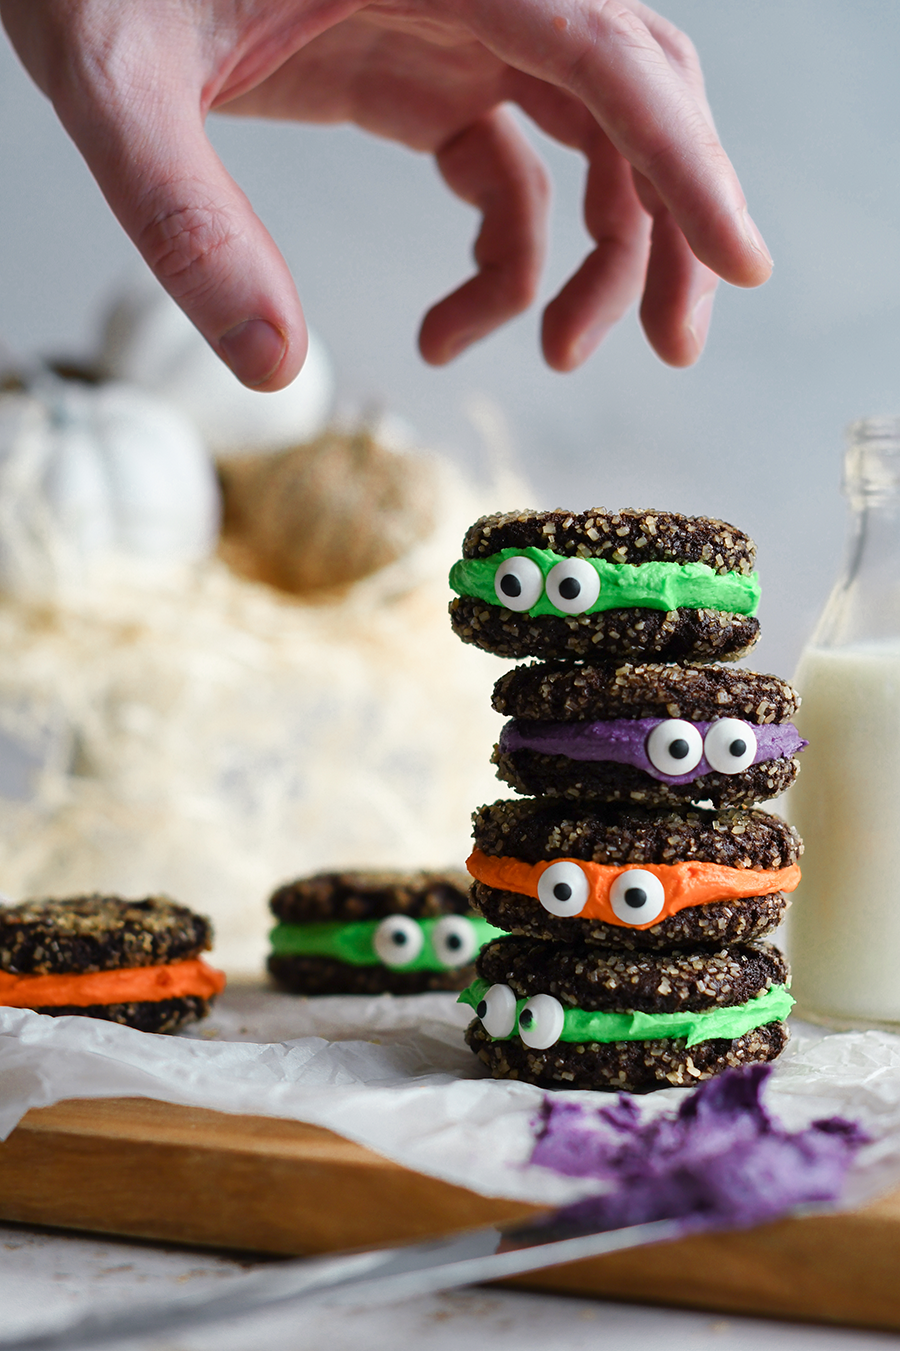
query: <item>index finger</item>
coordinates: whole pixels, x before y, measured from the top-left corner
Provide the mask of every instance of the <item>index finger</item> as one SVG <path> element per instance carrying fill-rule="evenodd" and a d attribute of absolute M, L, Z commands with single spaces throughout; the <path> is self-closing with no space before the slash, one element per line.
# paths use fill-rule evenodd
<path fill-rule="evenodd" d="M 773 264 L 760 234 L 749 215 L 743 191 L 709 117 L 701 84 L 685 75 L 689 61 L 672 59 L 677 47 L 671 26 L 661 31 L 665 49 L 641 15 L 652 13 L 619 0 L 556 0 L 549 8 L 543 0 L 518 0 L 513 8 L 507 0 L 458 0 L 472 32 L 509 66 L 571 92 L 586 106 L 616 148 L 653 187 L 677 223 L 697 258 L 720 276 L 738 286 L 756 286 L 768 278 Z"/>

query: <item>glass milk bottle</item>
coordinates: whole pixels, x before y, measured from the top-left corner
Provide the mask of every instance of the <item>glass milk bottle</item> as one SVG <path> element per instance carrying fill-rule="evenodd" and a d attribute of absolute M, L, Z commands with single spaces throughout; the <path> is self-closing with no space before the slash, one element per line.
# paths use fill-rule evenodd
<path fill-rule="evenodd" d="M 855 515 L 845 569 L 801 658 L 795 681 L 803 700 L 796 722 L 808 743 L 798 781 L 787 797 L 787 814 L 804 838 L 803 879 L 794 896 L 789 922 L 789 948 L 797 1015 L 837 1027 L 885 1026 L 900 1031 L 900 418 L 872 418 L 850 426 L 843 484 Z"/>

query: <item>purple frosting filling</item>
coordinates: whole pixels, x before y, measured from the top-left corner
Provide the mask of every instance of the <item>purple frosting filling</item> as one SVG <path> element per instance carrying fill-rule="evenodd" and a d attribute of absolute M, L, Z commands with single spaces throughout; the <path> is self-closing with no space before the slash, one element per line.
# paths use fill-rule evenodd
<path fill-rule="evenodd" d="M 761 1102 L 761 1091 L 772 1069 L 757 1065 L 728 1071 L 696 1088 L 674 1114 L 644 1122 L 635 1099 L 622 1094 L 613 1105 L 595 1108 L 545 1098 L 531 1161 L 566 1176 L 595 1178 L 615 1184 L 607 1194 L 582 1200 L 556 1214 L 553 1221 L 603 1230 L 663 1219 L 684 1219 L 689 1227 L 745 1227 L 771 1220 L 805 1204 L 837 1201 L 847 1172 L 859 1148 L 870 1141 L 858 1124 L 836 1117 L 816 1121 L 794 1134 L 774 1125 Z"/>
<path fill-rule="evenodd" d="M 689 783 L 714 771 L 704 755 L 691 771 L 679 775 L 665 774 L 654 766 L 647 755 L 646 742 L 651 731 L 666 718 L 644 718 L 640 719 L 617 719 L 584 723 L 554 723 L 515 719 L 507 723 L 501 731 L 500 750 L 507 753 L 523 749 L 535 751 L 547 755 L 560 755 L 578 761 L 607 761 L 634 766 L 656 780 L 677 784 Z M 793 724 L 749 724 L 757 737 L 757 750 L 752 764 L 795 755 L 807 745 Z M 693 724 L 704 738 L 714 722 L 697 722 Z"/>

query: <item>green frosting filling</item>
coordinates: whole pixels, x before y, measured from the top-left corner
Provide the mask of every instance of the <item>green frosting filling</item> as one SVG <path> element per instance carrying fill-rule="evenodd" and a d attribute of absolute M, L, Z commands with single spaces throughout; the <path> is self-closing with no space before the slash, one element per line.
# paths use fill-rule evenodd
<path fill-rule="evenodd" d="M 304 924 L 280 923 L 269 933 L 274 954 L 332 958 L 354 966 L 371 966 L 384 965 L 374 948 L 374 936 L 383 920 L 347 923 L 339 922 Z M 433 946 L 432 935 L 439 919 L 414 920 L 423 933 L 423 946 L 415 958 L 395 968 L 412 971 L 441 971 L 454 969 L 452 964 L 441 960 Z M 467 922 L 474 928 L 478 951 L 494 938 L 501 936 L 501 932 L 479 917 L 466 916 Z"/>
<path fill-rule="evenodd" d="M 715 1038 L 734 1039 L 753 1029 L 787 1017 L 795 1002 L 784 985 L 775 985 L 764 993 L 740 1005 L 716 1008 L 701 1012 L 663 1013 L 647 1013 L 643 1012 L 617 1013 L 566 1008 L 560 1040 L 566 1042 L 599 1042 L 637 1041 L 664 1038 L 684 1038 L 688 1047 Z M 467 1004 L 476 1009 L 490 986 L 489 982 L 479 978 L 458 996 L 458 1002 Z M 527 1000 L 521 999 L 516 1002 L 517 1032 L 519 1015 Z"/>
<path fill-rule="evenodd" d="M 643 564 L 614 564 L 600 558 L 587 558 L 600 577 L 600 591 L 597 601 L 584 612 L 589 614 L 613 609 L 638 607 L 666 611 L 678 609 L 710 609 L 740 614 L 754 615 L 760 600 L 758 573 L 747 575 L 735 572 L 718 574 L 706 564 L 651 561 Z M 524 556 L 536 562 L 545 579 L 555 564 L 564 561 L 564 556 L 539 548 L 527 547 L 522 549 L 506 548 L 488 558 L 456 561 L 450 573 L 450 586 L 457 594 L 476 597 L 492 605 L 501 605 L 493 585 L 497 569 L 507 558 Z M 567 617 L 549 599 L 544 590 L 535 605 L 525 612 L 530 616 L 553 615 Z"/>

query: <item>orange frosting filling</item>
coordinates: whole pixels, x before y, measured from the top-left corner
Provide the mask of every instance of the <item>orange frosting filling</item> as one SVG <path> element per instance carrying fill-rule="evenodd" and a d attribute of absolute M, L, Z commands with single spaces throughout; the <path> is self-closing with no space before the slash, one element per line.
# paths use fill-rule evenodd
<path fill-rule="evenodd" d="M 15 975 L 0 971 L 0 1005 L 19 1008 L 104 1005 L 131 1002 L 158 1001 L 189 996 L 209 998 L 222 992 L 226 982 L 225 975 L 200 959 L 194 959 L 171 964 L 119 969 L 99 972 L 34 975 Z"/>
<path fill-rule="evenodd" d="M 646 930 L 683 909 L 718 901 L 793 891 L 800 881 L 800 869 L 796 864 L 777 870 L 739 869 L 707 862 L 687 861 L 666 865 L 639 863 L 612 866 L 574 859 L 543 861 L 533 865 L 514 858 L 488 856 L 477 848 L 467 861 L 467 869 L 476 880 L 494 888 L 518 893 L 538 899 L 538 883 L 542 874 L 554 863 L 564 861 L 573 863 L 583 871 L 590 885 L 590 894 L 578 917 L 599 920 L 610 925 Z M 629 924 L 618 917 L 612 909 L 609 893 L 613 882 L 621 875 L 637 867 L 659 878 L 666 893 L 662 911 L 646 924 Z"/>

